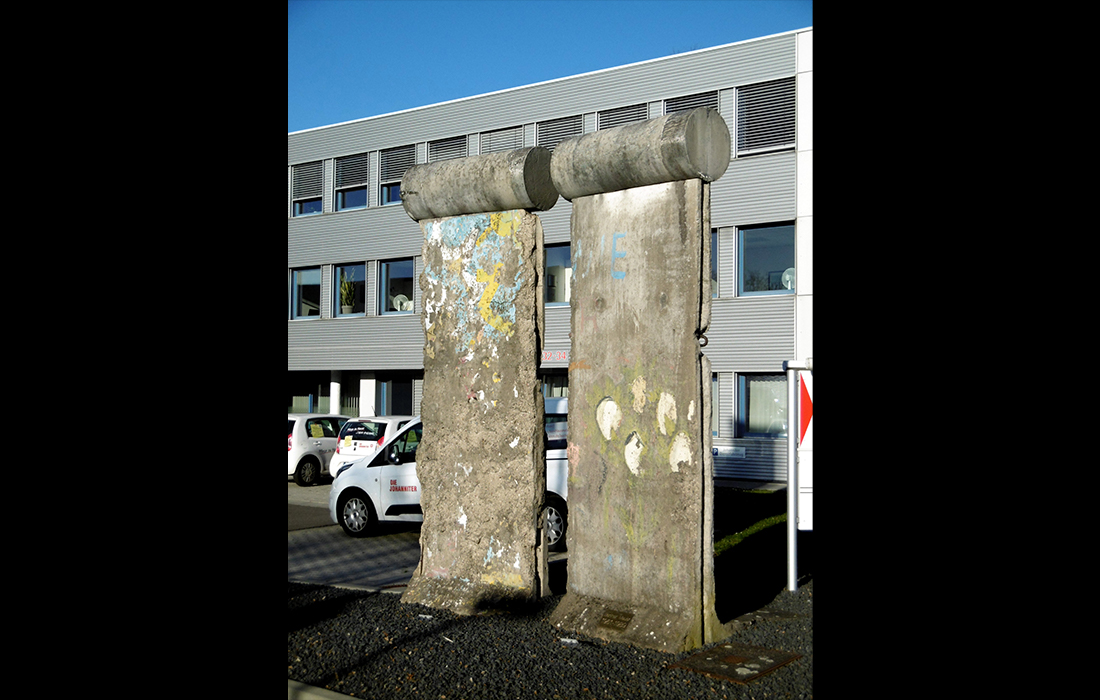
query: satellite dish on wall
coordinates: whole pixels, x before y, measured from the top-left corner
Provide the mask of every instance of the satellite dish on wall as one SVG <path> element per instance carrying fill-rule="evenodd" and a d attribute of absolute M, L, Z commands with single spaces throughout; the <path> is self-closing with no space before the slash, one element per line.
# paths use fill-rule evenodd
<path fill-rule="evenodd" d="M 781 282 L 785 289 L 793 289 L 795 285 L 795 268 L 788 268 L 782 273 Z"/>

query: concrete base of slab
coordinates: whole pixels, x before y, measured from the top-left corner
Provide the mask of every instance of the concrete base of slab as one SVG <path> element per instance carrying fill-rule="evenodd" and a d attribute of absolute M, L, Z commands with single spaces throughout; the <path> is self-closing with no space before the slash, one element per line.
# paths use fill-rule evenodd
<path fill-rule="evenodd" d="M 560 629 L 601 639 L 624 643 L 674 654 L 698 648 L 707 643 L 724 639 L 743 626 L 737 621 L 720 625 L 713 618 L 705 630 L 699 611 L 672 612 L 654 607 L 606 600 L 569 591 L 563 598 L 550 617 L 551 624 Z"/>
<path fill-rule="evenodd" d="M 410 582 L 408 589 L 402 596 L 402 603 L 415 603 L 438 609 L 449 610 L 460 615 L 475 615 L 488 611 L 520 611 L 536 603 L 539 596 L 531 590 L 477 582 L 471 582 L 453 578 L 417 578 Z"/>

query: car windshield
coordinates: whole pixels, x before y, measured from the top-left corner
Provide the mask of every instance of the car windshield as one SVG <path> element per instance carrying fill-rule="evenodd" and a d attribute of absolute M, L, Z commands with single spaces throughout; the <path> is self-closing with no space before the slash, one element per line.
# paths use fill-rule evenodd
<path fill-rule="evenodd" d="M 291 419 L 288 419 L 288 434 L 292 434 L 295 423 L 295 421 Z"/>
<path fill-rule="evenodd" d="M 386 423 L 371 421 L 348 421 L 344 426 L 340 433 L 340 438 L 350 437 L 354 440 L 359 441 L 376 441 L 385 434 L 386 427 Z"/>

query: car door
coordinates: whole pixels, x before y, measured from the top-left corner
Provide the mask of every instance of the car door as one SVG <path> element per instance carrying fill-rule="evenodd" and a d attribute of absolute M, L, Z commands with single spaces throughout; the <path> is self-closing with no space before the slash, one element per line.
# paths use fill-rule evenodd
<path fill-rule="evenodd" d="M 307 419 L 305 428 L 306 432 L 306 443 L 307 451 L 316 454 L 321 461 L 321 473 L 327 473 L 330 461 L 336 449 L 338 436 L 341 425 L 337 418 L 330 417 L 316 417 Z"/>
<path fill-rule="evenodd" d="M 381 463 L 380 490 L 380 501 L 382 505 L 380 517 L 389 520 L 422 521 L 423 517 L 420 502 L 421 485 L 416 474 L 416 452 L 422 437 L 422 423 L 417 423 L 400 434 L 390 443 L 386 445 Z"/>

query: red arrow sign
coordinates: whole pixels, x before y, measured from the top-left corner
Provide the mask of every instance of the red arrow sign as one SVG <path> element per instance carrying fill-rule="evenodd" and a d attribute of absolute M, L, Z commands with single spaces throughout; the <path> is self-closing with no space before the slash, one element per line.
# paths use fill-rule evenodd
<path fill-rule="evenodd" d="M 801 394 L 799 403 L 800 411 L 800 435 L 799 444 L 801 444 L 805 436 L 807 429 L 812 418 L 813 409 L 812 400 L 808 391 L 806 381 L 800 382 Z"/>

